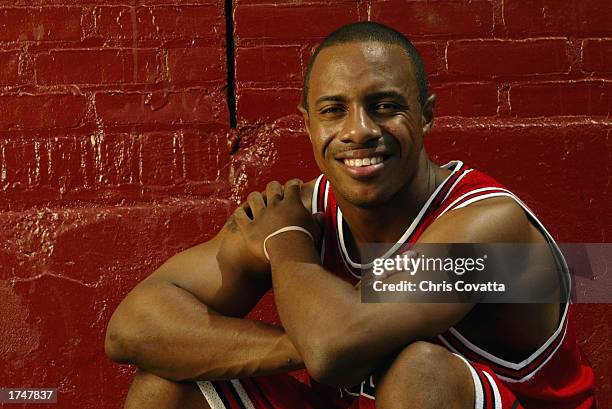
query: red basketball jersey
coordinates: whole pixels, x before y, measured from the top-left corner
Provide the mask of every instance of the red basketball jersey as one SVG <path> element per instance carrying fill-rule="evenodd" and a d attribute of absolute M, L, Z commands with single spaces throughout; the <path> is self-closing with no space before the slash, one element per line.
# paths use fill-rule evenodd
<path fill-rule="evenodd" d="M 516 396 L 525 408 L 551 409 L 590 408 L 595 406 L 593 394 L 594 373 L 577 346 L 572 319 L 572 303 L 566 303 L 562 308 L 561 320 L 554 334 L 536 351 L 520 362 L 511 362 L 500 358 L 479 347 L 453 328 L 438 336 L 438 343 L 472 362 L 488 366 L 497 376 Z M 443 166 L 452 172 L 438 187 L 425 203 L 415 219 L 387 255 L 392 254 L 409 244 L 415 243 L 427 228 L 439 217 L 450 211 L 467 206 L 478 201 L 494 197 L 508 197 L 516 201 L 524 210 L 529 220 L 546 238 L 557 263 L 564 284 L 570 286 L 569 271 L 563 256 L 553 238 L 532 212 L 522 201 L 496 181 L 483 173 L 465 166 L 462 162 L 456 161 Z M 344 240 L 347 228 L 335 199 L 332 186 L 325 176 L 321 175 L 316 182 L 312 200 L 312 212 L 325 212 L 324 237 L 321 252 L 323 267 L 352 284 L 359 282 L 362 265 L 350 259 Z M 373 399 L 375 386 L 370 378 L 355 390 L 343 390 L 346 394 Z"/>

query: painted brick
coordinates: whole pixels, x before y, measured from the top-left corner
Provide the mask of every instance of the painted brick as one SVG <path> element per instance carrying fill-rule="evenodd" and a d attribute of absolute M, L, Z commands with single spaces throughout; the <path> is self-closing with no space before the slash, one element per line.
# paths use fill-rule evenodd
<path fill-rule="evenodd" d="M 423 60 L 425 67 L 427 75 L 430 76 L 438 74 L 439 70 L 439 57 L 436 43 L 428 42 L 415 42 L 414 45 L 417 49 Z"/>
<path fill-rule="evenodd" d="M 612 31 L 612 5 L 609 1 L 593 0 L 576 1 L 570 0 L 533 0 L 529 1 L 519 0 L 504 0 L 503 14 L 505 23 L 508 33 L 512 36 L 559 35 L 576 34 L 586 36 L 609 35 Z"/>
<path fill-rule="evenodd" d="M 334 4 L 325 6 L 319 5 L 286 6 L 274 5 L 252 5 L 238 6 L 235 10 L 235 35 L 238 40 L 249 39 L 272 39 L 276 43 L 284 43 L 289 40 L 309 38 L 323 38 L 336 29 L 344 25 L 358 20 L 357 4 Z"/>
<path fill-rule="evenodd" d="M 27 138 L 9 139 L 0 141 L 0 167 L 3 171 L 0 183 L 4 192 L 11 195 L 14 201 L 22 192 L 23 200 L 32 204 L 39 203 L 47 198 L 56 199 L 77 190 L 83 199 L 88 191 L 95 197 L 97 188 L 112 186 L 139 185 L 140 163 L 140 135 L 122 134 L 108 134 L 101 132 L 84 137 L 65 136 L 50 138 Z"/>
<path fill-rule="evenodd" d="M 397 0 L 374 2 L 371 7 L 371 20 L 389 25 L 411 38 L 422 36 L 469 37 L 489 37 L 493 30 L 493 8 L 490 1 L 475 0 L 468 3 L 453 1 L 440 1 L 432 2 Z"/>
<path fill-rule="evenodd" d="M 77 41 L 81 39 L 81 9 L 77 7 L 42 7 L 38 8 L 0 8 L 0 41 L 37 41 L 66 40 Z"/>
<path fill-rule="evenodd" d="M 85 0 L 0 0 L 0 6 L 27 6 L 64 5 L 70 4 L 73 5 L 91 5 L 97 3 L 101 3 L 105 5 L 124 5 L 128 4 L 136 6 L 145 5 L 149 6 L 154 5 L 175 5 L 179 6 L 186 2 L 183 0 L 103 0 L 99 1 Z M 208 4 L 217 5 L 219 4 L 219 0 L 196 0 L 189 3 L 196 3 L 200 5 Z"/>
<path fill-rule="evenodd" d="M 601 170 L 609 163 L 610 146 L 609 137 L 609 124 L 557 120 L 550 121 L 540 120 L 517 123 L 507 122 L 485 122 L 467 123 L 463 121 L 438 121 L 425 141 L 429 154 L 439 163 L 460 159 L 469 166 L 487 173 L 498 180 L 522 199 L 534 211 L 558 242 L 608 242 L 611 233 L 609 227 L 612 223 L 612 214 L 609 210 L 609 202 L 606 190 L 602 188 Z M 583 337 L 587 337 L 589 333 L 583 333 Z"/>
<path fill-rule="evenodd" d="M 4 130 L 11 129 L 30 129 L 53 128 L 72 128 L 84 123 L 87 105 L 86 99 L 83 96 L 52 94 L 46 95 L 0 95 L 0 125 Z"/>
<path fill-rule="evenodd" d="M 221 18 L 222 9 L 213 5 L 201 5 L 203 6 L 157 7 L 100 7 L 96 8 L 96 25 L 99 35 L 104 38 L 117 39 L 135 39 L 139 40 L 156 39 L 168 39 L 183 38 L 188 40 L 203 38 L 224 38 L 224 22 Z"/>
<path fill-rule="evenodd" d="M 239 174 L 247 174 L 249 178 L 240 178 L 232 183 L 240 200 L 245 200 L 250 192 L 264 190 L 268 182 L 275 180 L 283 183 L 292 178 L 298 178 L 304 181 L 308 181 L 317 177 L 320 173 L 313 158 L 312 149 L 308 135 L 304 132 L 297 132 L 273 126 L 262 126 L 248 131 L 244 129 L 241 134 L 245 143 L 239 152 L 232 156 L 232 167 L 239 170 Z M 246 141 L 250 139 L 253 144 L 247 145 Z"/>
<path fill-rule="evenodd" d="M 19 75 L 19 67 L 20 51 L 7 51 L 5 52 L 0 52 L 0 85 L 15 85 L 21 82 Z"/>
<path fill-rule="evenodd" d="M 169 185 L 191 181 L 204 181 L 213 182 L 219 179 L 223 168 L 227 168 L 229 160 L 229 154 L 226 141 L 221 134 L 208 134 L 200 132 L 186 132 L 180 131 L 172 134 L 164 133 L 156 133 L 146 134 L 142 139 L 142 177 L 144 185 Z"/>
<path fill-rule="evenodd" d="M 179 170 L 177 164 L 177 141 L 173 136 L 165 133 L 149 134 L 144 137 L 142 141 L 142 180 L 145 185 L 168 185 L 176 183 L 180 178 Z"/>
<path fill-rule="evenodd" d="M 127 92 L 101 93 L 96 95 L 96 107 L 98 116 L 106 125 L 113 124 L 152 124 L 159 123 L 170 124 L 193 123 L 226 123 L 228 119 L 227 107 L 225 103 L 224 96 L 217 91 L 195 89 L 181 92 L 163 92 L 149 93 Z"/>
<path fill-rule="evenodd" d="M 4 140 L 0 141 L 0 167 L 2 171 L 0 178 L 0 183 L 4 192 L 13 190 L 26 189 L 46 182 L 46 172 L 48 168 L 48 151 L 44 143 L 37 141 L 35 142 L 22 139 L 16 140 Z"/>
<path fill-rule="evenodd" d="M 582 56 L 582 69 L 584 72 L 595 73 L 612 73 L 612 40 L 604 40 L 591 39 L 583 41 Z"/>
<path fill-rule="evenodd" d="M 450 74 L 480 77 L 562 73 L 569 71 L 569 62 L 566 50 L 566 41 L 562 39 L 554 39 L 550 40 L 509 41 L 501 40 L 487 40 L 459 41 L 449 43 L 447 53 L 448 70 Z"/>
<path fill-rule="evenodd" d="M 491 116 L 496 115 L 497 111 L 498 94 L 497 85 L 490 83 L 464 84 L 451 83 L 439 86 L 432 86 L 430 92 L 436 94 L 436 116 L 464 116 L 468 117 L 479 116 Z"/>
<path fill-rule="evenodd" d="M 312 146 L 308 135 L 304 132 L 277 132 L 275 136 L 275 141 L 277 148 L 277 157 L 275 161 L 269 169 L 268 180 L 276 179 L 285 182 L 291 178 L 298 178 L 304 181 L 309 181 L 319 176 L 320 172 L 317 166 L 312 153 Z"/>
<path fill-rule="evenodd" d="M 181 133 L 181 139 L 183 155 L 183 176 L 189 181 L 217 181 L 224 172 L 223 169 L 227 169 L 227 165 L 229 161 L 229 152 L 227 142 L 227 138 L 226 134 L 214 133 L 190 132 L 186 131 Z"/>
<path fill-rule="evenodd" d="M 271 120 L 290 115 L 299 115 L 297 107 L 300 102 L 301 94 L 301 89 L 248 89 L 240 89 L 237 95 L 237 111 L 239 115 L 239 119 L 249 120 L 258 120 L 262 119 Z"/>
<path fill-rule="evenodd" d="M 99 185 L 137 185 L 141 183 L 140 176 L 141 143 L 142 135 L 134 133 L 104 133 L 90 137 L 95 143 L 95 147 L 98 154 L 94 156 L 95 166 L 97 170 L 96 178 Z"/>
<path fill-rule="evenodd" d="M 169 80 L 174 83 L 212 81 L 218 81 L 225 80 L 226 76 L 226 54 L 224 49 L 220 47 L 192 47 L 188 48 L 172 49 L 168 50 L 168 72 Z"/>
<path fill-rule="evenodd" d="M 92 50 L 55 50 L 38 55 L 35 61 L 36 79 L 39 84 L 92 84 L 96 85 L 118 83 L 152 83 L 156 81 L 160 73 L 159 63 L 156 50 L 150 49 L 134 49 L 130 50 L 118 49 L 105 49 L 101 50 L 96 49 Z"/>
<path fill-rule="evenodd" d="M 610 116 L 612 104 L 612 82 L 599 82 L 581 81 L 569 83 L 556 83 L 522 84 L 510 87 L 510 96 L 511 111 L 513 115 L 528 117 L 565 115 L 583 115 Z"/>
<path fill-rule="evenodd" d="M 59 190 L 61 195 L 77 190 L 89 189 L 93 186 L 94 178 L 93 148 L 86 139 L 81 139 L 66 137 L 54 137 L 49 142 L 48 154 L 50 163 L 48 173 L 49 185 L 54 188 Z"/>
<path fill-rule="evenodd" d="M 249 81 L 256 82 L 265 82 L 269 81 L 280 82 L 302 81 L 302 70 L 300 58 L 300 48 L 295 46 L 279 47 L 260 46 L 258 47 L 242 47 L 237 49 L 236 54 L 236 80 L 239 82 Z"/>
<path fill-rule="evenodd" d="M 329 0 L 286 0 L 282 2 L 278 1 L 270 0 L 235 0 L 235 3 L 240 6 L 241 5 L 269 5 L 281 3 L 285 4 L 289 4 L 297 6 L 304 6 L 317 4 L 320 5 L 327 5 L 330 3 Z M 356 0 L 337 0 L 333 3 L 341 3 L 354 4 Z"/>

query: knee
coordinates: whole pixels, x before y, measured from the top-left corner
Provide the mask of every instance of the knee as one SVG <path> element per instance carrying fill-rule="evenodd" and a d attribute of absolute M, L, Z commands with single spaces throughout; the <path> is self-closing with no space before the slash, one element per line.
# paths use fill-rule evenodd
<path fill-rule="evenodd" d="M 411 344 L 399 352 L 383 373 L 376 386 L 376 394 L 377 406 L 382 408 L 391 407 L 430 407 L 434 408 L 445 407 L 449 408 L 468 407 L 473 395 L 473 390 L 469 370 L 462 361 L 446 349 L 440 346 L 427 342 L 419 341 Z"/>
<path fill-rule="evenodd" d="M 428 342 L 418 341 L 407 346 L 394 358 L 386 373 L 392 373 L 394 377 L 404 378 L 417 376 L 422 379 L 427 378 L 440 379 L 441 375 L 448 373 L 448 367 L 456 359 L 449 351 L 442 347 Z"/>
<path fill-rule="evenodd" d="M 197 386 L 194 382 L 176 382 L 165 379 L 144 371 L 139 370 L 135 375 L 124 404 L 124 409 L 138 409 L 145 408 L 168 409 L 185 409 L 198 408 L 200 409 L 209 407 Z"/>

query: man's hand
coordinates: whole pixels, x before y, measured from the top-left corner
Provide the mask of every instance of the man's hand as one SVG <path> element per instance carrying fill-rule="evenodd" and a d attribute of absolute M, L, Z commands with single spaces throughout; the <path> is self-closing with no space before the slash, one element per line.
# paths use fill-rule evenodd
<path fill-rule="evenodd" d="M 239 206 L 234 213 L 233 218 L 241 232 L 248 249 L 262 261 L 268 262 L 264 253 L 263 243 L 268 235 L 286 226 L 298 226 L 304 228 L 310 232 L 317 241 L 320 236 L 320 229 L 312 215 L 304 206 L 300 198 L 301 180 L 295 179 L 286 183 L 284 187 L 277 182 L 269 182 L 264 195 L 258 192 L 252 192 L 247 199 L 247 206 Z M 251 214 L 247 214 L 249 209 Z"/>

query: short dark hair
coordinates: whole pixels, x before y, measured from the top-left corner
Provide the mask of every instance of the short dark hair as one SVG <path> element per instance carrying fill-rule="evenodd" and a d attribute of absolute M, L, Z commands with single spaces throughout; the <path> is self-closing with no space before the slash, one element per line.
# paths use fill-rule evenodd
<path fill-rule="evenodd" d="M 401 46 L 413 64 L 417 84 L 419 91 L 419 102 L 422 108 L 427 100 L 428 94 L 428 84 L 427 77 L 422 59 L 419 53 L 412 43 L 402 34 L 391 28 L 381 24 L 373 22 L 358 22 L 343 26 L 326 37 L 316 49 L 308 62 L 304 77 L 303 90 L 303 99 L 302 103 L 304 108 L 308 109 L 308 104 L 309 82 L 313 66 L 320 52 L 325 49 L 334 45 L 347 43 L 372 41 Z"/>

